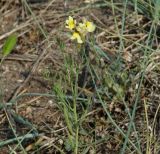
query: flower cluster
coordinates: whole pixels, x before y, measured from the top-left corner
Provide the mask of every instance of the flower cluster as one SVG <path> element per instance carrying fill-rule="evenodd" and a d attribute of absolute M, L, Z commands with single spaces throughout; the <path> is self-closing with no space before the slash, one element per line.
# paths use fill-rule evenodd
<path fill-rule="evenodd" d="M 74 20 L 70 15 L 69 17 L 66 21 L 66 28 L 68 28 L 72 33 L 71 40 L 77 40 L 78 43 L 82 44 L 84 42 L 85 38 L 85 36 L 86 36 L 88 32 L 92 32 L 94 31 L 96 27 L 95 26 L 92 22 L 88 21 L 85 19 L 83 19 L 83 22 L 78 24 L 77 24 L 76 20 Z"/>

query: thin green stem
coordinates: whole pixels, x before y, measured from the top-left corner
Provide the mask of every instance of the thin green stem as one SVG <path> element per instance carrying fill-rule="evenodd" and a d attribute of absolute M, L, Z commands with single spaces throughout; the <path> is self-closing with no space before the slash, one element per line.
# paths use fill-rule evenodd
<path fill-rule="evenodd" d="M 89 70 L 89 71 L 91 75 L 93 83 L 94 82 L 96 93 L 101 104 L 109 119 L 113 125 L 121 134 L 125 139 L 126 137 L 126 136 L 124 132 L 123 130 L 122 132 L 122 130 L 116 123 L 113 119 L 109 112 L 107 108 L 106 103 L 104 103 L 98 91 L 98 89 L 96 85 L 92 71 L 93 70 L 89 67 L 88 66 Z M 139 151 L 139 147 L 138 149 L 135 144 L 129 139 L 128 142 L 129 140 L 129 142 L 135 149 L 138 153 L 138 154 L 142 154 L 140 150 Z"/>
<path fill-rule="evenodd" d="M 132 129 L 132 124 L 134 120 L 135 116 L 138 103 L 141 90 L 142 83 L 144 78 L 146 67 L 147 69 L 148 59 L 147 54 L 147 50 L 145 50 L 144 53 L 144 58 L 145 56 L 143 63 L 144 67 L 143 65 L 143 68 L 140 79 L 138 86 L 138 89 L 136 93 L 137 93 L 135 100 L 135 102 L 133 108 L 132 114 L 128 128 L 127 134 L 124 142 L 123 147 L 121 151 L 121 154 L 124 154 L 125 152 L 126 147 L 128 142 L 130 133 Z M 147 45 L 148 47 L 151 37 L 150 33 L 151 34 L 152 33 L 154 25 L 154 23 L 152 23 L 152 24 L 149 35 L 147 41 Z"/>

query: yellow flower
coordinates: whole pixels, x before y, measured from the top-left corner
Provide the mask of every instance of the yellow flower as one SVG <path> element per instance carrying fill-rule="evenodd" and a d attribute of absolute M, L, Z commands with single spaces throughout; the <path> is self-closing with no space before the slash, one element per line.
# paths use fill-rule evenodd
<path fill-rule="evenodd" d="M 71 40 L 75 40 L 76 39 L 78 43 L 81 43 L 79 44 L 83 43 L 83 42 L 79 33 L 78 32 L 74 32 L 72 36 L 71 35 Z"/>
<path fill-rule="evenodd" d="M 67 23 L 66 28 L 67 28 L 71 30 L 75 28 L 76 26 L 76 20 L 74 20 L 70 15 L 67 21 L 66 19 L 66 25 Z"/>
<path fill-rule="evenodd" d="M 96 27 L 95 26 L 92 22 L 86 21 L 85 23 L 87 31 L 89 32 L 93 32 L 94 31 Z"/>
<path fill-rule="evenodd" d="M 79 23 L 78 27 L 76 28 L 78 32 L 84 35 L 87 33 L 86 25 L 83 23 Z"/>
<path fill-rule="evenodd" d="M 84 18 L 82 23 L 79 23 L 77 27 L 76 22 L 77 21 L 72 18 L 74 17 L 69 16 L 68 20 L 66 20 L 66 28 L 67 28 L 73 32 L 72 37 L 71 35 L 71 40 L 75 40 L 79 43 L 81 44 L 82 43 L 85 41 L 87 33 L 92 32 L 94 31 L 96 27 L 92 22 L 88 21 Z"/>

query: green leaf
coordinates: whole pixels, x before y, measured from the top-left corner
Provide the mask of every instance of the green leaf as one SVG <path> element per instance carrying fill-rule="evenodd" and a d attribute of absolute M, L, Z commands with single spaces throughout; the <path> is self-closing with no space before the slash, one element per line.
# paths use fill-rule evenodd
<path fill-rule="evenodd" d="M 17 35 L 15 34 L 13 34 L 9 36 L 4 44 L 2 51 L 2 54 L 5 58 L 5 56 L 9 55 L 14 48 L 17 42 Z"/>

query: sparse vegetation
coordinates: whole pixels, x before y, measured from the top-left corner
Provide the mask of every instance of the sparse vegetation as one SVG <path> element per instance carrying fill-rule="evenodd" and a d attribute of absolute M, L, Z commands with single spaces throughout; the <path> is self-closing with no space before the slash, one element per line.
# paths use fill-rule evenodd
<path fill-rule="evenodd" d="M 160 151 L 159 131 L 160 125 L 159 106 L 160 64 L 160 59 L 159 44 L 160 38 L 159 34 L 160 4 L 159 0 L 83 0 L 79 1 L 75 0 L 53 1 L 55 0 L 41 1 L 37 0 L 5 1 L 0 1 L 1 24 L 0 35 L 1 64 L 0 69 L 1 73 L 0 80 L 0 154 L 24 153 L 31 154 L 41 153 L 48 154 L 53 153 L 72 154 L 137 154 L 158 154 Z"/>

